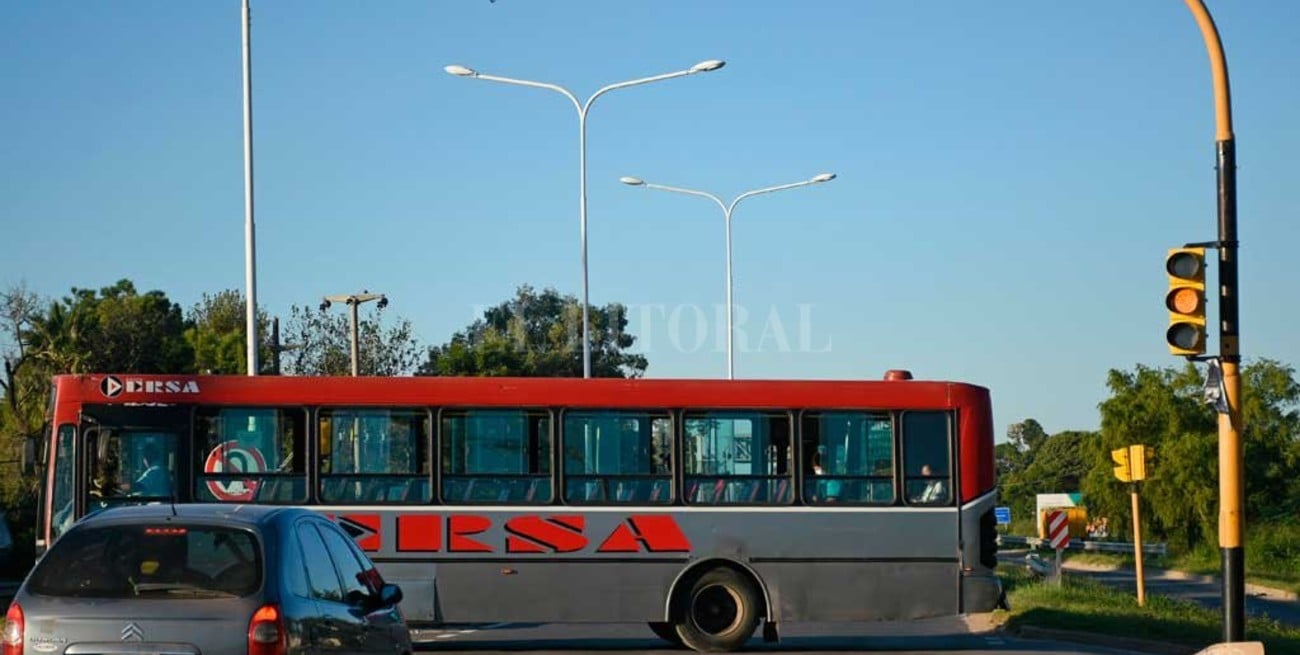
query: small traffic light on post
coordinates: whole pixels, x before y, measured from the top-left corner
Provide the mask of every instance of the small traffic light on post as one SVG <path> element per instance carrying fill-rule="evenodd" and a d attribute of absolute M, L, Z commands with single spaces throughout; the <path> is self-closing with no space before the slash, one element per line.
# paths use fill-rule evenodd
<path fill-rule="evenodd" d="M 1169 284 L 1166 301 L 1169 312 L 1169 325 L 1166 338 L 1171 354 L 1190 356 L 1200 355 L 1206 353 L 1205 251 L 1203 247 L 1169 249 L 1166 262 Z"/>
<path fill-rule="evenodd" d="M 1142 445 L 1131 445 L 1129 455 L 1130 473 L 1131 481 L 1137 482 L 1145 480 L 1147 475 L 1146 447 Z"/>
<path fill-rule="evenodd" d="M 1121 481 L 1128 482 L 1132 481 L 1130 462 L 1130 447 L 1111 450 L 1111 455 L 1114 462 L 1117 465 L 1114 469 L 1115 476 Z"/>

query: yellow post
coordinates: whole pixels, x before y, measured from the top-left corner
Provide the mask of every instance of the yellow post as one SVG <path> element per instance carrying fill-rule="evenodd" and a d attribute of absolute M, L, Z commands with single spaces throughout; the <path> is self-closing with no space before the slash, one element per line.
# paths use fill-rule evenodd
<path fill-rule="evenodd" d="M 1136 572 L 1137 597 L 1139 606 L 1145 606 L 1145 596 L 1142 547 L 1141 540 L 1138 485 L 1134 484 L 1131 491 L 1131 495 Z"/>
<path fill-rule="evenodd" d="M 1215 109 L 1218 201 L 1219 303 L 1219 343 L 1228 408 L 1219 415 L 1219 443 L 1220 495 L 1219 534 L 1223 587 L 1222 593 L 1224 642 L 1244 642 L 1244 489 L 1241 405 L 1239 306 L 1235 138 L 1232 125 L 1230 85 L 1223 46 L 1214 22 L 1203 0 L 1185 0 L 1202 34 L 1210 60 Z"/>

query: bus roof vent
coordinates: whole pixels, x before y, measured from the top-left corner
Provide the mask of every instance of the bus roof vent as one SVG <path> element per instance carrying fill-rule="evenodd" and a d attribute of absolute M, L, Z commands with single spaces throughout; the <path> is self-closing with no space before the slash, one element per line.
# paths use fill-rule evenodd
<path fill-rule="evenodd" d="M 889 381 L 901 381 L 912 380 L 913 377 L 910 371 L 902 369 L 892 369 L 885 372 L 884 376 L 884 380 Z"/>

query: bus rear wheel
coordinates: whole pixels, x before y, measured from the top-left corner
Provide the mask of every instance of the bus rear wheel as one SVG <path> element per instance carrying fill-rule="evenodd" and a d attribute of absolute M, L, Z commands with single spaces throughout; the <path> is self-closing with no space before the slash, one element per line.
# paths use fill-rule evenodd
<path fill-rule="evenodd" d="M 683 642 L 676 632 L 676 627 L 674 624 L 665 622 L 650 622 L 648 625 L 652 632 L 658 637 L 674 646 L 679 648 L 683 646 Z"/>
<path fill-rule="evenodd" d="M 702 575 L 693 583 L 683 604 L 683 610 L 676 625 L 677 634 L 683 644 L 697 651 L 706 652 L 735 651 L 746 643 L 759 623 L 760 598 L 758 592 L 746 577 L 731 568 L 715 568 Z"/>

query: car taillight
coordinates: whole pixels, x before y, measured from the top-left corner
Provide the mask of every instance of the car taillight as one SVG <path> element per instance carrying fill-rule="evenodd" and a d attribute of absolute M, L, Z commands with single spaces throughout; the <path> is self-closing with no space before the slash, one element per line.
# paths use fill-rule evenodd
<path fill-rule="evenodd" d="M 248 630 L 248 655 L 283 655 L 286 651 L 287 638 L 285 626 L 282 615 L 277 605 L 273 604 L 267 604 L 259 608 L 251 617 Z"/>
<path fill-rule="evenodd" d="M 10 605 L 6 615 L 3 633 L 3 655 L 23 655 L 25 625 L 24 614 L 19 604 L 15 602 Z"/>

